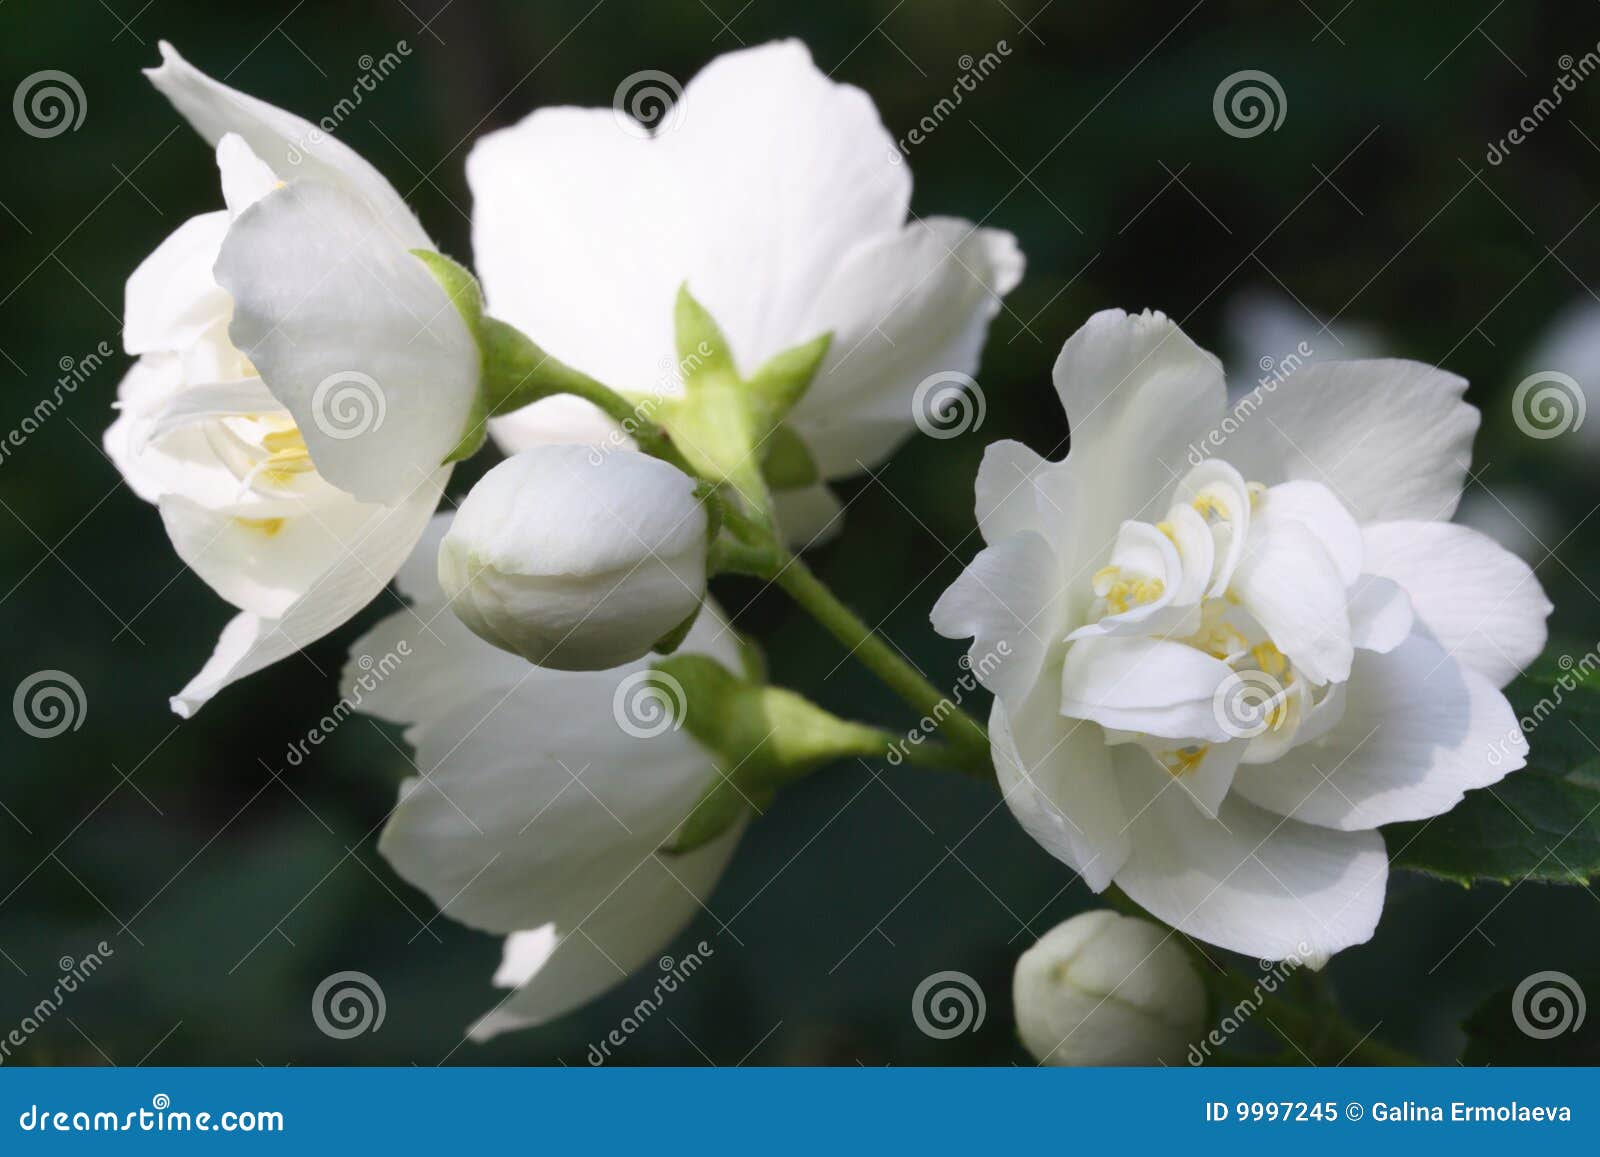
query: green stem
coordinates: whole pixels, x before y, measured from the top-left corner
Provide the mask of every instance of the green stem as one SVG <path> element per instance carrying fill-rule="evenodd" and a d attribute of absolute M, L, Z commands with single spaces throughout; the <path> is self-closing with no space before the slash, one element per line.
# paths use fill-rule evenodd
<path fill-rule="evenodd" d="M 928 681 L 832 593 L 797 556 L 784 557 L 772 579 L 878 677 L 943 733 L 965 758 L 967 771 L 992 778 L 989 740 L 982 726 Z"/>

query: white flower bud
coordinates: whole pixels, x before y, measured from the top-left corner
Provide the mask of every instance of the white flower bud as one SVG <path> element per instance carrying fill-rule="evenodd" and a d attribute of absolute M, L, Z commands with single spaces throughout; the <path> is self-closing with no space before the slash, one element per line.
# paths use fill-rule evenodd
<path fill-rule="evenodd" d="M 1167 933 L 1150 922 L 1106 911 L 1080 914 L 1055 927 L 1017 960 L 1012 990 L 1019 1035 L 1025 1047 L 1045 1064 L 1073 1066 L 1178 1064 L 1201 1031 L 1206 1007 L 1205 989 L 1181 946 Z"/>
<path fill-rule="evenodd" d="M 707 520 L 692 479 L 668 463 L 636 453 L 597 454 L 591 447 L 549 444 L 529 449 L 491 469 L 469 493 L 439 547 L 439 580 L 458 618 L 481 638 L 541 666 L 569 670 L 604 670 L 637 659 L 688 617 L 705 595 Z"/>

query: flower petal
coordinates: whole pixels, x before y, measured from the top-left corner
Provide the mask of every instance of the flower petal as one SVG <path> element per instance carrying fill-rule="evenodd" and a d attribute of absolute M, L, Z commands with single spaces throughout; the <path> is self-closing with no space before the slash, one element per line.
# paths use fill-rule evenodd
<path fill-rule="evenodd" d="M 474 201 L 474 252 L 492 312 L 531 335 L 555 356 L 618 388 L 643 391 L 672 369 L 674 296 L 685 281 L 723 327 L 741 368 L 748 373 L 770 357 L 819 335 L 802 329 L 826 281 L 858 242 L 902 228 L 909 200 L 910 178 L 866 93 L 825 78 L 797 40 L 723 54 L 693 79 L 651 139 L 631 133 L 617 110 L 545 109 L 477 141 L 466 163 Z"/>
<path fill-rule="evenodd" d="M 1354 647 L 1377 652 L 1387 652 L 1400 645 L 1411 633 L 1415 619 L 1411 602 L 1404 588 L 1392 580 L 1372 575 L 1362 575 L 1351 590 L 1348 611 L 1351 627 L 1351 640 Z"/>
<path fill-rule="evenodd" d="M 834 334 L 825 361 L 789 420 L 807 441 L 825 478 L 845 477 L 880 463 L 912 430 L 920 412 L 929 421 L 929 401 L 943 399 L 965 407 L 958 412 L 969 429 L 981 418 L 982 388 L 966 382 L 976 370 L 991 320 L 1022 275 L 1023 259 L 1013 235 L 950 218 L 934 217 L 915 221 L 897 232 L 864 240 L 847 255 L 816 297 L 799 332 Z M 960 403 L 955 394 L 977 391 Z"/>
<path fill-rule="evenodd" d="M 166 238 L 135 270 L 126 283 L 123 334 L 124 349 L 130 354 L 183 350 L 200 338 L 215 322 L 228 317 L 232 305 L 227 293 L 213 279 L 212 268 L 229 225 L 229 214 L 219 211 L 191 217 Z"/>
<path fill-rule="evenodd" d="M 1261 518 L 1253 526 L 1250 540 L 1228 589 L 1267 632 L 1273 642 L 1307 678 L 1318 685 L 1347 679 L 1354 651 L 1348 614 L 1348 593 L 1334 562 L 1319 537 L 1302 523 L 1285 518 Z"/>
<path fill-rule="evenodd" d="M 1303 366 L 1265 395 L 1242 428 L 1229 439 L 1226 454 L 1249 478 L 1271 485 L 1291 479 L 1307 479 L 1325 484 L 1362 525 L 1396 518 L 1449 519 L 1459 501 L 1480 416 L 1477 410 L 1461 400 L 1467 384 L 1463 378 L 1420 363 L 1391 359 L 1322 363 Z"/>
<path fill-rule="evenodd" d="M 1409 595 L 1416 617 L 1456 660 L 1487 677 L 1496 686 L 1504 686 L 1542 652 L 1547 641 L 1547 618 L 1553 608 L 1530 566 L 1478 531 L 1451 523 L 1400 521 L 1369 526 L 1364 530 L 1368 572 L 1396 580 Z"/>
<path fill-rule="evenodd" d="M 655 960 L 681 930 L 701 912 L 738 843 L 743 825 L 739 825 L 709 844 L 684 856 L 653 855 L 580 921 L 565 928 L 552 924 L 532 932 L 516 932 L 507 938 L 503 962 L 494 983 L 515 990 L 471 1028 L 472 1039 L 485 1041 L 502 1032 L 543 1024 L 585 1004 L 622 981 L 626 975 Z M 697 948 L 697 956 L 709 956 L 711 952 Z"/>
<path fill-rule="evenodd" d="M 1317 741 L 1298 745 L 1272 764 L 1242 768 L 1235 780 L 1236 791 L 1259 806 L 1309 823 L 1348 831 L 1440 815 L 1458 804 L 1466 790 L 1491 784 L 1524 764 L 1528 746 L 1507 699 L 1481 674 L 1452 660 L 1436 642 L 1418 633 L 1389 654 L 1359 651 L 1353 667 L 1342 719 Z"/>
<path fill-rule="evenodd" d="M 1054 381 L 1068 418 L 1072 440 L 1068 462 L 1086 494 L 1074 532 L 1079 541 L 1076 558 L 1080 565 L 1108 553 L 1123 519 L 1151 520 L 1159 516 L 1158 501 L 1170 491 L 1173 477 L 1185 471 L 1191 441 L 1221 417 L 1225 400 L 1222 370 L 1217 360 L 1194 344 L 1177 325 L 1158 312 L 1131 316 L 1119 309 L 1096 313 L 1066 342 L 1054 366 Z"/>
<path fill-rule="evenodd" d="M 393 502 L 433 472 L 465 435 L 479 389 L 481 354 L 463 318 L 425 267 L 378 226 L 375 216 L 361 200 L 331 185 L 299 181 L 274 193 L 243 212 L 227 234 L 215 275 L 236 301 L 230 335 L 296 422 L 321 476 L 364 501 Z"/>
<path fill-rule="evenodd" d="M 1054 578 L 1059 565 L 1052 550 L 1042 537 L 1030 531 L 1013 535 L 981 551 L 937 601 L 930 616 L 935 631 L 948 638 L 973 637 L 967 665 L 991 691 L 1007 700 L 1025 695 L 1037 682 L 1047 649 L 1059 639 L 1059 628 L 1063 618 L 1063 591 Z"/>
<path fill-rule="evenodd" d="M 437 505 L 451 469 L 443 468 L 435 471 L 398 506 L 378 509 L 346 543 L 344 555 L 302 596 L 277 619 L 266 619 L 244 611 L 227 624 L 212 655 L 199 673 L 170 702 L 175 713 L 187 719 L 222 688 L 305 647 L 343 624 L 381 591 L 411 551 Z"/>
<path fill-rule="evenodd" d="M 303 178 L 331 183 L 346 189 L 368 202 L 385 227 L 394 233 L 404 248 L 434 248 L 432 243 L 395 189 L 379 172 L 346 145 L 297 116 L 220 83 L 194 68 L 165 40 L 158 45 L 164 62 L 158 68 L 146 70 L 146 75 L 209 145 L 217 146 L 228 133 L 238 134 L 255 154 L 284 180 Z"/>
<path fill-rule="evenodd" d="M 1370 939 L 1381 913 L 1388 869 L 1384 840 L 1377 831 L 1338 832 L 1280 817 L 1233 796 L 1223 802 L 1214 821 L 1205 818 L 1164 773 L 1133 748 L 1118 748 L 1116 774 L 1126 793 L 1130 812 L 1140 803 L 1130 827 L 1132 851 L 1114 881 L 1138 904 L 1179 931 L 1216 945 L 1265 960 L 1297 958 L 1316 964 L 1340 950 Z"/>
<path fill-rule="evenodd" d="M 1060 712 L 1066 716 L 1093 721 L 1111 729 L 1169 738 L 1222 742 L 1231 739 L 1214 705 L 1218 688 L 1233 674 L 1228 664 L 1184 643 L 1149 637 L 1107 636 L 1081 639 L 1068 648 L 1062 674 Z"/>

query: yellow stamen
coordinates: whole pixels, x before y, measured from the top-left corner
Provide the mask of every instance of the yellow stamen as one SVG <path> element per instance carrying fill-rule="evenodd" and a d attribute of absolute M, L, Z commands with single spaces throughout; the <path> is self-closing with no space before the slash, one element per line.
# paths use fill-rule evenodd
<path fill-rule="evenodd" d="M 281 530 L 285 522 L 284 518 L 272 518 L 260 519 L 237 517 L 233 521 L 246 529 L 257 531 L 268 537 L 272 537 Z"/>
<path fill-rule="evenodd" d="M 1163 753 L 1158 757 L 1166 769 L 1175 777 L 1179 777 L 1192 771 L 1203 762 L 1210 749 L 1208 744 L 1195 744 Z"/>

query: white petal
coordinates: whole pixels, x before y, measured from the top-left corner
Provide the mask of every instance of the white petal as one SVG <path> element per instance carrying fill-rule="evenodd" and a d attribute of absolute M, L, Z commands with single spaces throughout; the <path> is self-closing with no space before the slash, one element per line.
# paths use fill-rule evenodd
<path fill-rule="evenodd" d="M 479 388 L 480 354 L 463 318 L 422 263 L 381 230 L 364 202 L 332 186 L 302 182 L 283 188 L 247 209 L 230 228 L 215 274 L 236 300 L 231 339 L 255 364 L 270 389 L 294 417 L 321 476 L 364 501 L 392 502 L 434 471 L 465 434 Z"/>
<path fill-rule="evenodd" d="M 856 245 L 823 287 L 800 331 L 834 334 L 830 349 L 812 384 L 793 412 L 791 423 L 803 434 L 825 478 L 845 477 L 880 463 L 913 429 L 919 411 L 940 430 L 950 427 L 930 413 L 930 403 L 945 397 L 938 389 L 943 384 L 966 429 L 974 428 L 987 404 L 980 387 L 961 380 L 975 374 L 990 322 L 1022 274 L 1023 260 L 1013 235 L 946 217 L 916 220 L 898 233 L 876 237 Z M 923 385 L 938 376 L 932 389 Z"/>
<path fill-rule="evenodd" d="M 1360 527 L 1332 492 L 1320 483 L 1297 480 L 1270 487 L 1261 498 L 1257 517 L 1264 519 L 1285 519 L 1299 522 L 1316 536 L 1334 562 L 1343 583 L 1348 587 L 1361 576 L 1364 549 Z"/>
<path fill-rule="evenodd" d="M 1372 575 L 1362 575 L 1351 590 L 1348 611 L 1351 627 L 1351 640 L 1354 647 L 1377 652 L 1387 652 L 1400 645 L 1411 633 L 1414 621 L 1412 604 L 1404 588 L 1392 580 Z"/>
<path fill-rule="evenodd" d="M 1093 501 L 1083 503 L 1085 519 L 1073 529 L 1079 540 L 1078 559 L 1083 562 L 1108 552 L 1122 519 L 1154 519 L 1161 512 L 1155 503 L 1171 489 L 1172 478 L 1186 470 L 1190 443 L 1221 417 L 1226 394 L 1218 360 L 1197 347 L 1176 325 L 1159 312 L 1130 316 L 1117 309 L 1097 313 L 1066 342 L 1054 366 L 1054 382 L 1067 414 L 1072 440 L 1069 462 L 1082 486 L 1093 489 Z"/>
<path fill-rule="evenodd" d="M 1342 681 L 1348 677 L 1353 650 L 1348 612 L 1348 593 L 1335 564 L 1318 537 L 1302 523 L 1285 519 L 1260 519 L 1252 530 L 1250 542 L 1234 575 L 1230 591 L 1267 632 L 1273 642 L 1304 676 L 1319 684 Z"/>
<path fill-rule="evenodd" d="M 520 932 L 508 937 L 504 961 L 494 980 L 499 986 L 517 985 L 513 992 L 472 1027 L 473 1040 L 486 1040 L 501 1032 L 540 1025 L 584 1004 L 621 982 L 625 975 L 639 969 L 645 976 L 681 973 L 688 967 L 688 954 L 675 962 L 661 953 L 704 908 L 739 839 L 742 824 L 705 846 L 684 856 L 655 855 L 645 862 L 579 923 L 562 929 L 552 925 L 533 933 Z M 693 971 L 711 965 L 716 945 L 706 942 L 692 950 L 698 959 Z"/>
<path fill-rule="evenodd" d="M 1003 698 L 1012 699 L 1027 694 L 1037 681 L 1047 648 L 1059 639 L 1063 593 L 1055 577 L 1059 565 L 1050 547 L 1038 534 L 1023 531 L 982 550 L 937 601 L 930 615 L 934 630 L 948 638 L 973 637 L 968 666 L 985 686 Z"/>
<path fill-rule="evenodd" d="M 649 667 L 644 661 L 605 672 L 556 672 L 530 666 L 514 688 L 485 695 L 428 722 L 418 738 L 417 765 L 427 780 L 413 781 L 385 829 L 379 848 L 397 871 L 452 918 L 488 931 L 509 932 L 555 922 L 559 928 L 580 922 L 653 855 L 715 777 L 713 757 L 684 731 L 669 729 L 653 735 L 623 728 L 614 703 L 629 692 L 628 679 Z"/>
<path fill-rule="evenodd" d="M 1064 719 L 1056 712 L 1050 680 L 1045 682 L 1011 715 L 997 698 L 990 713 L 989 729 L 997 779 L 1005 801 L 1025 831 L 1045 849 L 1080 874 L 1092 891 L 1103 891 L 1128 854 L 1127 818 L 1112 772 L 1112 763 L 1102 729 L 1084 721 Z"/>
<path fill-rule="evenodd" d="M 229 224 L 229 214 L 220 211 L 189 218 L 170 235 L 135 270 L 126 284 L 123 341 L 128 354 L 183 350 L 219 320 L 228 318 L 231 307 L 230 298 L 214 279 L 211 271 Z"/>
<path fill-rule="evenodd" d="M 1078 503 L 1077 486 L 1066 462 L 1048 462 L 1019 441 L 1003 440 L 987 446 L 976 480 L 976 518 L 985 543 L 992 544 L 1023 530 L 1039 532 L 1059 552 L 1072 541 L 1072 515 Z"/>
<path fill-rule="evenodd" d="M 621 426 L 592 403 L 572 395 L 562 394 L 543 399 L 505 416 L 491 419 L 489 429 L 494 440 L 508 456 L 538 445 L 557 444 L 583 444 L 615 451 L 636 449 L 636 442 Z"/>
<path fill-rule="evenodd" d="M 481 137 L 466 164 L 474 201 L 474 253 L 492 313 L 521 328 L 557 357 L 620 389 L 645 390 L 673 363 L 673 296 L 685 281 L 720 323 L 746 373 L 783 350 L 819 335 L 803 328 L 825 282 L 858 242 L 902 228 L 911 182 L 868 97 L 858 89 L 834 83 L 817 70 L 803 44 L 789 41 L 725 54 L 695 76 L 652 140 L 626 132 L 614 110 L 541 109 L 513 127 Z"/>
<path fill-rule="evenodd" d="M 1116 772 L 1132 805 L 1143 802 L 1131 824 L 1132 850 L 1115 881 L 1137 904 L 1180 931 L 1224 948 L 1268 961 L 1294 957 L 1316 961 L 1371 938 L 1381 912 L 1387 876 L 1387 857 L 1382 836 L 1375 831 L 1337 832 L 1282 818 L 1231 796 L 1219 807 L 1217 820 L 1205 819 L 1163 771 L 1151 766 L 1139 751 L 1119 748 Z"/>
<path fill-rule="evenodd" d="M 1448 519 L 1458 503 L 1480 414 L 1461 399 L 1467 383 L 1457 376 L 1420 363 L 1382 358 L 1373 361 L 1320 363 L 1302 367 L 1262 398 L 1260 404 L 1227 443 L 1226 455 L 1251 479 L 1271 485 L 1291 479 L 1307 479 L 1325 484 L 1361 524 L 1403 518 Z"/>
<path fill-rule="evenodd" d="M 217 143 L 217 162 L 220 174 L 224 201 L 231 217 L 236 217 L 251 205 L 273 192 L 282 183 L 270 167 L 258 157 L 242 137 L 235 133 L 228 133 Z"/>
<path fill-rule="evenodd" d="M 219 83 L 190 65 L 167 41 L 159 42 L 163 62 L 159 68 L 146 70 L 146 75 L 209 144 L 217 146 L 226 134 L 235 133 L 283 180 L 305 178 L 336 184 L 363 198 L 405 248 L 433 248 L 432 243 L 393 187 L 374 167 L 345 145 L 299 117 Z"/>
<path fill-rule="evenodd" d="M 1543 652 L 1547 639 L 1547 618 L 1553 607 L 1529 566 L 1484 535 L 1469 528 L 1448 523 L 1403 521 L 1368 526 L 1364 534 L 1368 554 L 1367 571 L 1398 581 L 1410 598 L 1416 617 L 1456 660 L 1486 676 L 1495 686 L 1503 686 Z"/>
<path fill-rule="evenodd" d="M 294 602 L 314 589 L 324 576 L 383 512 L 378 508 L 348 500 L 286 517 L 258 517 L 210 509 L 178 494 L 162 497 L 159 507 L 165 528 L 179 557 L 220 596 L 240 609 L 269 620 L 286 615 Z"/>
<path fill-rule="evenodd" d="M 1069 717 L 1092 720 L 1108 728 L 1176 739 L 1196 738 L 1209 742 L 1224 742 L 1231 738 L 1213 704 L 1218 689 L 1232 673 L 1227 664 L 1187 644 L 1153 638 L 1114 636 L 1082 639 L 1068 648 L 1062 674 L 1060 711 Z"/>
<path fill-rule="evenodd" d="M 450 469 L 435 470 L 400 506 L 376 511 L 366 524 L 346 542 L 347 551 L 307 593 L 290 606 L 280 619 L 265 619 L 247 612 L 237 615 L 225 628 L 214 652 L 200 672 L 171 701 L 172 710 L 187 719 L 222 688 L 305 647 L 343 624 L 381 591 L 411 551 L 437 505 Z"/>
<path fill-rule="evenodd" d="M 1404 644 L 1388 654 L 1358 653 L 1347 688 L 1343 718 L 1318 741 L 1297 746 L 1273 764 L 1240 769 L 1235 790 L 1260 806 L 1314 824 L 1348 830 L 1437 816 L 1456 806 L 1466 790 L 1491 784 L 1524 764 L 1528 746 L 1509 703 L 1484 676 L 1451 660 L 1433 640 L 1415 634 Z"/>

